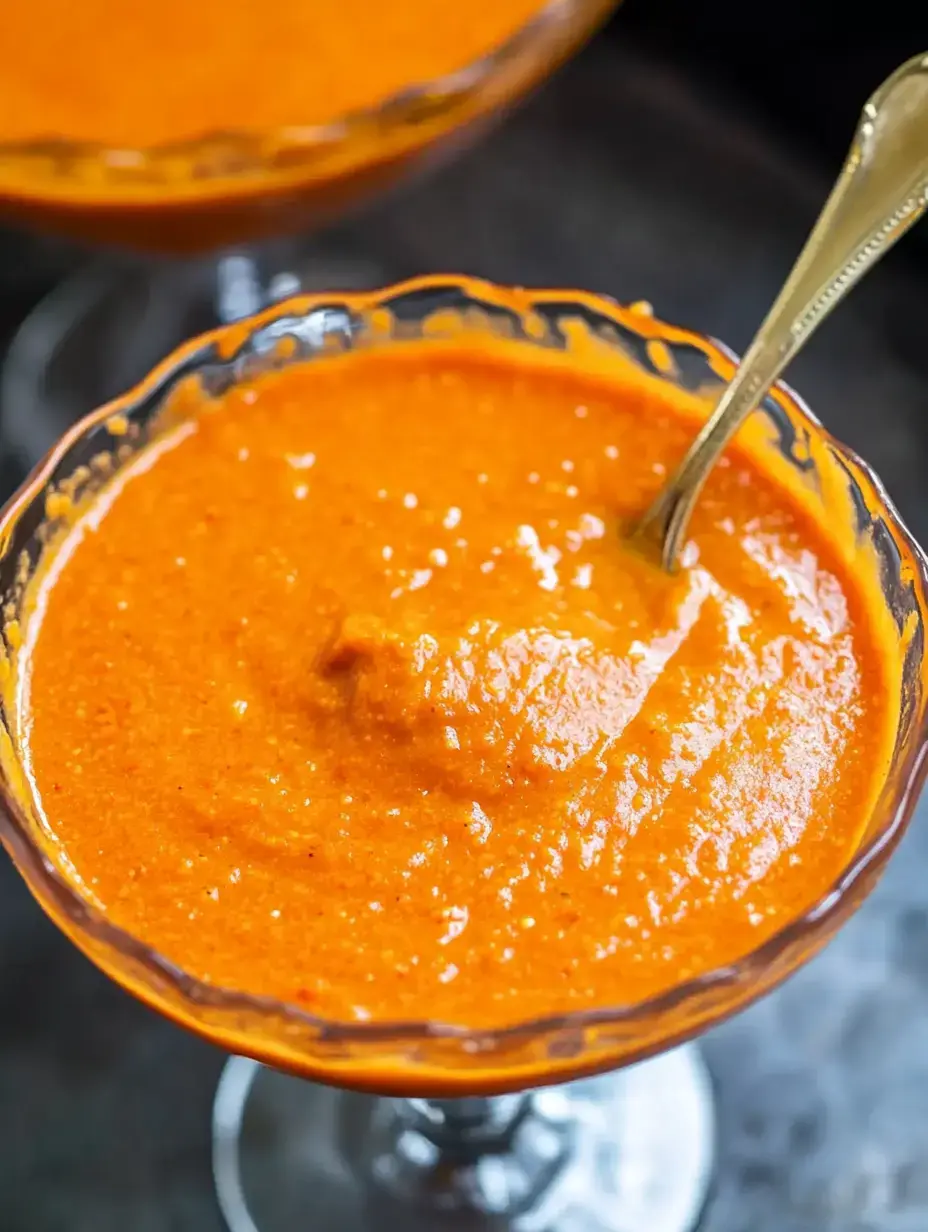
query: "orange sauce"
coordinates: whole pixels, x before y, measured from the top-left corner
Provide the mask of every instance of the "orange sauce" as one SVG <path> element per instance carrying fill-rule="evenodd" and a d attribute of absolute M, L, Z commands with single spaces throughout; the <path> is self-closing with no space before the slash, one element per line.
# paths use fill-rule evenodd
<path fill-rule="evenodd" d="M 379 349 L 280 370 L 212 401 L 194 396 L 194 416 L 150 447 L 80 513 L 40 577 L 24 647 L 28 766 L 63 869 L 112 920 L 195 976 L 220 986 L 280 998 L 321 1016 L 345 1021 L 425 1019 L 485 1027 L 578 1008 L 634 1002 L 749 953 L 828 890 L 859 839 L 886 771 L 899 703 L 888 651 L 867 587 L 797 493 L 737 444 L 710 477 L 678 575 L 668 578 L 621 542 L 618 525 L 643 509 L 694 432 L 677 395 L 625 370 L 613 379 L 462 339 Z"/>
<path fill-rule="evenodd" d="M 377 105 L 397 93 L 464 68 L 504 43 L 541 9 L 543 0 L 477 0 L 462 6 L 442 0 L 349 0 L 335 5 L 324 0 L 231 0 L 191 3 L 174 0 L 135 5 L 93 0 L 77 5 L 61 0 L 39 0 L 4 7 L 4 42 L 11 50 L 0 78 L 0 143 L 47 139 L 99 143 L 115 149 L 132 150 L 230 132 L 267 132 L 286 127 L 322 124 Z"/>

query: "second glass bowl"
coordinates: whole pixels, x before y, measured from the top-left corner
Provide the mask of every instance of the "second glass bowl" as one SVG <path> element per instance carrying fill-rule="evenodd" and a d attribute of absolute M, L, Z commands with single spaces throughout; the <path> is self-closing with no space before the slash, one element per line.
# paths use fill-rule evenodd
<path fill-rule="evenodd" d="M 321 125 L 298 120 L 280 130 L 212 133 L 170 146 L 130 149 L 56 139 L 54 134 L 37 133 L 34 141 L 0 144 L 0 212 L 48 231 L 137 250 L 176 253 L 213 251 L 265 237 L 306 231 L 392 186 L 418 165 L 442 152 L 448 153 L 546 77 L 591 35 L 620 0 L 550 0 L 505 43 L 455 73 L 429 81 L 410 81 L 405 89 L 375 106 Z M 312 67 L 312 48 L 307 51 L 307 69 Z"/>

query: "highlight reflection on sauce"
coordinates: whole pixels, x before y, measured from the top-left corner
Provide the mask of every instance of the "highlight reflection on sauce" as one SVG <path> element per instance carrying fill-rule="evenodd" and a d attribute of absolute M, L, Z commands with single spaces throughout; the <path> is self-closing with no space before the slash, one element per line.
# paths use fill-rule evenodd
<path fill-rule="evenodd" d="M 275 996 L 334 1019 L 440 1019 L 479 1027 L 593 1005 L 629 1003 L 743 955 L 817 898 L 846 864 L 886 772 L 896 705 L 866 589 L 795 496 L 735 449 L 710 479 L 679 574 L 668 579 L 620 543 L 617 524 L 644 506 L 692 435 L 692 422 L 644 381 L 619 384 L 459 343 L 370 352 L 282 370 L 213 402 L 83 513 L 47 570 L 27 638 L 30 772 L 68 868 L 112 919 L 191 973 L 226 987 Z"/>

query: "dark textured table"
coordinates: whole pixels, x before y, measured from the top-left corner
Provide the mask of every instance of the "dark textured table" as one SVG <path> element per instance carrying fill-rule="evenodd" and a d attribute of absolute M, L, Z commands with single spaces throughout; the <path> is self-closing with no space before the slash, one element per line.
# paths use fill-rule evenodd
<path fill-rule="evenodd" d="M 727 100 L 694 95 L 682 79 L 600 42 L 480 148 L 436 178 L 328 237 L 325 245 L 376 260 L 392 275 L 449 267 L 518 283 L 583 285 L 625 299 L 649 298 L 658 312 L 743 346 L 781 280 L 824 194 L 826 180 L 796 165 L 766 134 L 740 120 Z M 706 1232 L 927 1232 L 928 1214 L 928 811 L 924 807 L 877 893 L 828 950 L 773 997 L 705 1037 L 705 1052 L 717 1087 L 720 1115 L 718 1182 L 704 1225 Z M 95 972 L 42 917 L 6 861 L 0 862 L 0 1232 L 220 1232 L 209 1172 L 208 1114 L 222 1055 L 150 1014 Z M 928 322 L 928 283 L 902 251 L 864 285 L 795 366 L 793 381 L 832 428 L 875 463 L 917 534 L 928 539 Z"/>

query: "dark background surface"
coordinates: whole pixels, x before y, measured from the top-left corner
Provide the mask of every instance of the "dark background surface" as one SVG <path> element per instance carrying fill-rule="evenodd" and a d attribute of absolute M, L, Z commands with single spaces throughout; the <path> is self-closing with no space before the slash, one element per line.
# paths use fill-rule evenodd
<path fill-rule="evenodd" d="M 883 28 L 840 41 L 833 29 L 856 22 L 844 7 L 785 2 L 775 7 L 634 0 L 603 37 L 487 142 L 440 175 L 320 240 L 320 251 L 372 259 L 388 277 L 447 267 L 516 283 L 581 285 L 627 299 L 647 298 L 659 313 L 744 346 L 787 270 L 838 166 L 863 97 L 895 63 L 928 46 L 928 19 L 914 7 Z M 706 1232 L 926 1232 L 928 1223 L 928 813 L 923 810 L 878 892 L 828 951 L 772 998 L 706 1037 L 705 1049 L 720 1100 L 720 1179 L 705 1221 Z M 208 1114 L 222 1055 L 144 1010 L 93 970 L 42 917 L 6 860 L 0 856 L 0 1232 L 220 1232 L 209 1176 Z M 913 237 L 859 289 L 797 364 L 790 377 L 832 429 L 873 461 L 919 537 L 928 540 L 928 273 L 925 235 Z M 55 278 L 79 259 L 67 248 L 0 233 L 0 340 Z M 0 481 L 9 487 L 17 469 L 6 459 Z"/>
<path fill-rule="evenodd" d="M 899 64 L 928 48 L 928 14 L 920 4 L 902 3 L 891 8 L 852 8 L 839 0 L 782 0 L 774 6 L 746 3 L 742 0 L 709 0 L 705 4 L 686 0 L 631 0 L 613 22 L 611 35 L 631 39 L 637 47 L 656 53 L 705 85 L 726 87 L 752 115 L 776 128 L 796 148 L 837 160 L 843 153 L 863 101 Z"/>

